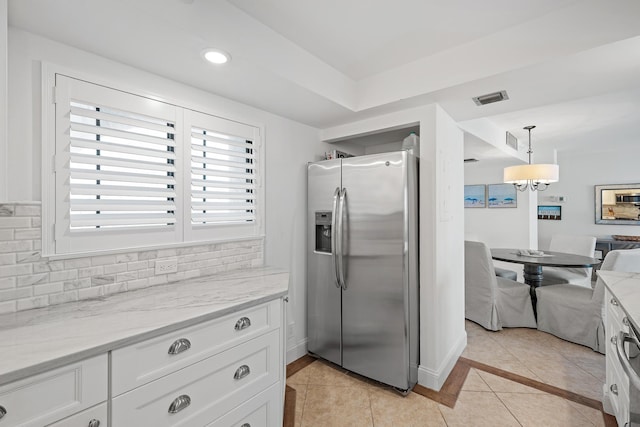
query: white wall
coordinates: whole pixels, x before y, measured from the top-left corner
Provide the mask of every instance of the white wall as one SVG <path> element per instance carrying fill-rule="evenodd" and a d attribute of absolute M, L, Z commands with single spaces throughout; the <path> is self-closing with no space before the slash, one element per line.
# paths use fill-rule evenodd
<path fill-rule="evenodd" d="M 440 389 L 466 345 L 466 336 L 464 320 L 464 268 L 462 254 L 464 250 L 463 169 L 463 133 L 447 113 L 437 105 L 431 105 L 421 109 L 420 131 L 420 350 L 419 383 L 435 390 Z"/>
<path fill-rule="evenodd" d="M 465 236 L 469 239 L 482 241 L 491 248 L 537 248 L 537 220 L 535 216 L 535 199 L 537 195 L 528 190 L 517 194 L 517 208 L 464 208 L 465 228 Z M 466 163 L 464 167 L 464 185 L 491 184 L 501 183 L 503 179 L 503 170 L 505 166 L 512 165 L 514 161 L 486 160 L 482 160 L 478 162 Z M 495 262 L 496 266 L 516 271 L 522 281 L 522 265 L 510 263 Z"/>
<path fill-rule="evenodd" d="M 153 95 L 219 116 L 265 127 L 266 169 L 266 263 L 288 269 L 291 273 L 289 319 L 294 325 L 292 345 L 306 337 L 305 312 L 305 244 L 304 221 L 306 209 L 306 180 L 305 165 L 307 161 L 316 160 L 331 147 L 319 142 L 317 129 L 130 67 L 14 28 L 9 28 L 9 83 L 8 174 L 13 178 L 7 187 L 7 201 L 41 200 L 40 152 L 41 128 L 41 107 L 40 62 L 45 61 L 111 82 L 115 85 Z"/>
<path fill-rule="evenodd" d="M 7 145 L 7 58 L 8 36 L 7 22 L 8 22 L 7 0 L 0 0 L 0 202 L 7 200 L 7 185 L 8 180 L 7 169 L 8 158 Z"/>
<path fill-rule="evenodd" d="M 553 184 L 545 191 L 538 194 L 538 204 L 559 205 L 563 208 L 561 221 L 538 220 L 539 240 L 540 248 L 547 250 L 552 234 L 568 234 L 589 235 L 608 238 L 613 234 L 628 235 L 640 235 L 640 225 L 607 225 L 595 224 L 595 202 L 594 185 L 633 184 L 640 183 L 640 177 L 637 160 L 640 155 L 640 146 L 635 139 L 627 141 L 610 141 L 604 149 L 578 149 L 570 151 L 558 151 L 557 156 L 560 167 L 560 181 Z M 566 196 L 567 201 L 563 203 L 552 202 L 550 196 Z"/>

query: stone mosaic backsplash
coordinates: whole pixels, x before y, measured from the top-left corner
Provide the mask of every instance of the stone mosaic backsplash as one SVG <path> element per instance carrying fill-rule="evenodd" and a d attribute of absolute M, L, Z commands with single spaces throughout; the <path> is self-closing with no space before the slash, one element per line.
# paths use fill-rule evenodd
<path fill-rule="evenodd" d="M 244 268 L 262 266 L 264 261 L 264 239 L 248 240 L 96 256 L 51 261 L 41 256 L 41 202 L 9 202 L 0 204 L 0 313 L 13 312 L 62 303 L 99 297 L 109 294 L 131 290 Z M 177 259 L 178 272 L 174 273 L 155 275 L 156 260 Z"/>

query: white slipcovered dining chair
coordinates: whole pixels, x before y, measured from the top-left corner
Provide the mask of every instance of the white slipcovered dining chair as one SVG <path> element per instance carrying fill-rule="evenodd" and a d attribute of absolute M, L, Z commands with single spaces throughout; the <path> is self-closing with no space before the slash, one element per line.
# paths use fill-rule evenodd
<path fill-rule="evenodd" d="M 497 267 L 494 264 L 494 268 L 496 276 L 502 277 L 513 280 L 517 280 L 517 272 L 515 271 L 503 268 Z M 476 234 L 465 232 L 465 241 L 481 241 Z"/>
<path fill-rule="evenodd" d="M 564 283 L 568 283 L 591 288 L 591 284 L 592 268 L 573 268 L 551 267 L 543 267 L 543 286 Z M 596 237 L 580 235 L 553 235 L 549 247 L 549 251 L 561 252 L 591 257 L 594 256 L 596 241 Z"/>
<path fill-rule="evenodd" d="M 529 286 L 519 282 L 496 276 L 489 248 L 483 242 L 465 241 L 465 317 L 489 330 L 499 330 L 503 327 L 524 327 L 535 328 L 536 324 L 531 301 Z"/>
<path fill-rule="evenodd" d="M 590 347 L 594 350 L 604 354 L 606 352 L 605 333 L 603 318 L 604 304 L 604 284 L 598 277 L 594 289 L 570 284 L 560 284 L 540 287 L 536 288 L 537 302 L 538 330 L 550 333 L 565 340 Z M 605 270 L 629 272 L 640 272 L 640 249 L 632 249 L 630 250 L 615 250 L 608 252 L 600 269 Z"/>

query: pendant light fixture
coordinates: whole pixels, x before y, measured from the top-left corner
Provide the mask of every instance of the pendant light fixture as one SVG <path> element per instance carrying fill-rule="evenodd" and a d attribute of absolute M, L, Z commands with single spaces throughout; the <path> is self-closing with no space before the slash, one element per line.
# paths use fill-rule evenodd
<path fill-rule="evenodd" d="M 550 183 L 557 182 L 559 178 L 559 166 L 556 164 L 532 164 L 531 130 L 537 127 L 532 125 L 522 128 L 528 131 L 529 135 L 528 156 L 528 165 L 522 165 L 512 166 L 504 168 L 504 182 L 513 184 L 520 191 L 525 191 L 528 187 L 532 191 L 542 191 L 546 190 Z"/>

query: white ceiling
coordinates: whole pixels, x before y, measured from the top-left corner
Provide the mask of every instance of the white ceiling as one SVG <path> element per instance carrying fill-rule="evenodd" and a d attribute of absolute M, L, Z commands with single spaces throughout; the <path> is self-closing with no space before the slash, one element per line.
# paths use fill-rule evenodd
<path fill-rule="evenodd" d="M 486 118 L 525 141 L 524 125 L 536 124 L 534 143 L 550 144 L 559 149 L 602 140 L 602 136 L 628 138 L 640 116 L 640 2 L 636 0 L 482 0 L 395 0 L 228 0 L 9 0 L 9 26 L 13 26 L 323 129 L 371 116 L 436 101 L 457 121 Z M 199 54 L 206 47 L 218 47 L 230 52 L 234 60 L 223 68 L 204 63 Z M 471 97 L 507 89 L 510 100 L 477 108 Z"/>

